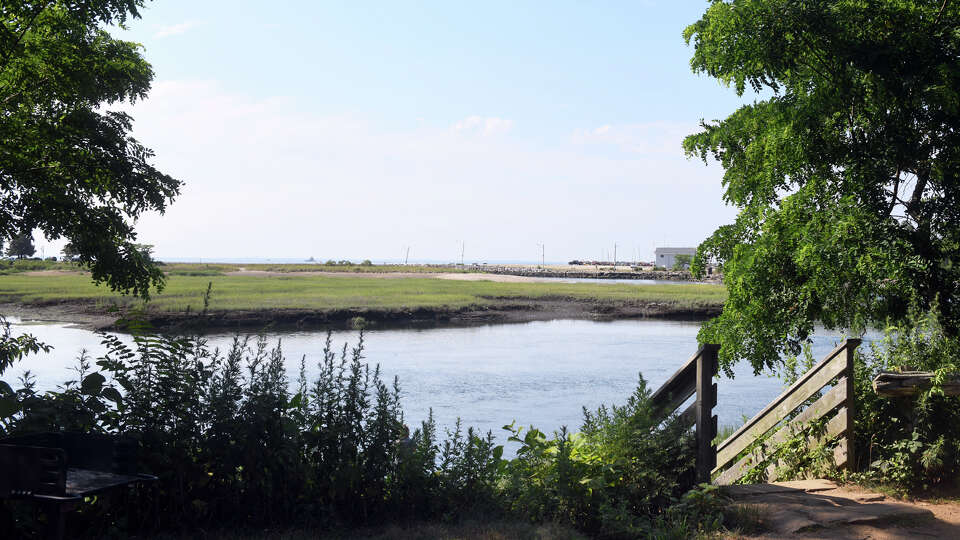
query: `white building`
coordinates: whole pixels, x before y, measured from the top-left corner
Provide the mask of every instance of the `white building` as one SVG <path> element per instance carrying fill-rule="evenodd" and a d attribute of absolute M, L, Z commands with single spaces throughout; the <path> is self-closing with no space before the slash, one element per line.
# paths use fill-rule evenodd
<path fill-rule="evenodd" d="M 692 257 L 696 254 L 696 248 L 678 247 L 659 247 L 655 249 L 655 259 L 654 264 L 658 267 L 664 267 L 668 269 L 672 269 L 676 262 L 676 255 L 688 255 Z"/>

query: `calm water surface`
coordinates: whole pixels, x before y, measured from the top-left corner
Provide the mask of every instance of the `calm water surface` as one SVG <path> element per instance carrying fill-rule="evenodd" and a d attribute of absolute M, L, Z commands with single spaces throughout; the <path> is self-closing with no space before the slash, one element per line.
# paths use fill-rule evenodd
<path fill-rule="evenodd" d="M 698 323 L 645 320 L 602 322 L 575 320 L 559 320 L 518 324 L 452 328 L 369 330 L 365 333 L 365 359 L 372 364 L 379 363 L 387 379 L 399 376 L 402 392 L 402 405 L 411 428 L 425 418 L 431 406 L 440 426 L 451 426 L 459 416 L 465 425 L 491 431 L 503 441 L 502 425 L 512 422 L 550 432 L 564 425 L 572 429 L 580 428 L 583 406 L 593 410 L 602 403 L 621 404 L 633 392 L 640 372 L 655 390 L 696 351 Z M 82 348 L 95 357 L 104 352 L 96 333 L 59 324 L 32 324 L 14 320 L 14 333 L 29 332 L 56 348 L 49 354 L 29 357 L 3 375 L 10 384 L 26 368 L 36 376 L 39 388 L 50 389 L 71 378 L 70 368 Z M 720 425 L 739 424 L 743 416 L 753 416 L 783 389 L 779 379 L 765 375 L 754 376 L 749 365 L 735 368 L 736 378 L 718 380 L 718 405 L 715 409 Z M 325 338 L 324 332 L 280 332 L 268 334 L 273 343 L 280 339 L 287 359 L 288 377 L 295 378 L 301 356 L 306 355 L 309 377 L 315 372 Z M 813 353 L 819 358 L 840 342 L 840 335 L 821 332 L 815 339 Z M 335 347 L 357 343 L 357 331 L 337 331 L 332 334 Z M 207 337 L 211 346 L 227 347 L 234 334 L 215 334 Z"/>

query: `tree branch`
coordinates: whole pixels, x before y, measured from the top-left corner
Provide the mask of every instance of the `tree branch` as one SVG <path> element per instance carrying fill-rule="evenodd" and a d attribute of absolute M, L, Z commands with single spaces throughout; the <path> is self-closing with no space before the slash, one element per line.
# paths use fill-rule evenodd
<path fill-rule="evenodd" d="M 921 220 L 921 208 L 923 195 L 927 184 L 929 180 L 929 176 L 926 172 L 917 174 L 917 182 L 915 186 L 909 202 L 906 206 L 907 212 L 919 223 Z"/>
<path fill-rule="evenodd" d="M 11 44 L 9 49 L 3 54 L 3 60 L 0 64 L 0 71 L 5 70 L 11 58 L 15 47 L 24 37 L 33 25 L 37 18 L 51 3 L 48 1 L 41 4 L 36 11 L 30 16 L 29 20 L 20 33 Z M 9 34 L 14 34 L 8 30 L 7 30 Z"/>
<path fill-rule="evenodd" d="M 949 2 L 949 0 L 944 0 L 942 5 L 933 24 L 934 28 L 938 25 L 941 18 L 945 10 L 945 9 Z"/>
<path fill-rule="evenodd" d="M 900 177 L 901 171 L 899 167 L 894 177 L 895 181 L 894 185 L 891 192 L 891 199 L 889 207 L 887 211 L 887 215 L 891 215 L 899 199 L 898 194 L 899 193 Z"/>

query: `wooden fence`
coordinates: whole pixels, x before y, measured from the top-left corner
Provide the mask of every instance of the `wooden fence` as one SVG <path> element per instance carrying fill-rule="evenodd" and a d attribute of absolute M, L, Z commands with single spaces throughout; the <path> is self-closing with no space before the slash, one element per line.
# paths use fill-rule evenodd
<path fill-rule="evenodd" d="M 827 422 L 824 436 L 815 442 L 821 442 L 836 437 L 841 437 L 834 453 L 835 462 L 838 468 L 853 467 L 855 460 L 853 440 L 854 435 L 855 399 L 853 384 L 853 354 L 861 341 L 857 339 L 848 339 L 845 343 L 837 347 L 765 408 L 719 445 L 716 452 L 716 467 L 710 472 L 714 475 L 714 483 L 723 485 L 733 483 L 759 464 L 763 463 L 765 450 L 774 447 L 790 438 L 802 425 L 826 416 L 836 410 L 836 414 Z M 811 405 L 790 420 L 785 421 L 793 412 L 832 382 L 832 387 Z M 754 441 L 771 433 L 758 448 L 744 454 Z M 772 472 L 773 465 L 767 471 Z"/>
<path fill-rule="evenodd" d="M 717 402 L 717 385 L 712 380 L 718 369 L 717 360 L 719 345 L 706 344 L 702 347 L 650 397 L 663 419 L 675 411 L 691 396 L 696 394 L 696 400 L 680 414 L 680 420 L 687 427 L 696 426 L 696 439 L 697 443 L 696 464 L 697 482 L 710 482 L 710 470 L 716 465 L 716 450 L 712 443 L 717 434 L 717 417 L 711 413 Z"/>

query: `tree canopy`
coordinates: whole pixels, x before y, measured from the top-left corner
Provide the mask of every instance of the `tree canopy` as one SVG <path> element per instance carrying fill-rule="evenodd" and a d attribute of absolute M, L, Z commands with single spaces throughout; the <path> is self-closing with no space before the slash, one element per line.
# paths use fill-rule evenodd
<path fill-rule="evenodd" d="M 36 251 L 32 236 L 28 234 L 24 234 L 15 237 L 11 239 L 9 246 L 7 250 L 7 255 L 11 256 L 15 256 L 21 259 L 25 257 L 29 257 L 34 255 Z"/>
<path fill-rule="evenodd" d="M 0 202 L 0 235 L 9 239 L 39 229 L 49 239 L 67 238 L 77 252 L 79 261 L 89 265 L 94 281 L 106 283 L 115 290 L 147 297 L 151 286 L 161 286 L 163 275 L 136 243 L 135 221 L 143 212 L 162 212 L 178 193 L 181 183 L 151 166 L 152 152 L 130 136 L 132 117 L 109 106 L 146 97 L 154 74 L 135 43 L 113 39 L 103 28 L 138 16 L 144 0 L 0 1 Z"/>
<path fill-rule="evenodd" d="M 722 314 L 701 328 L 700 341 L 721 343 L 721 361 L 727 368 L 739 359 L 749 360 L 756 370 L 776 365 L 781 353 L 797 353 L 817 324 L 857 332 L 873 323 L 904 318 L 912 304 L 926 310 L 938 304 L 944 331 L 956 337 L 960 329 L 960 3 L 943 0 L 713 0 L 700 20 L 685 29 L 685 39 L 694 45 L 692 70 L 714 77 L 743 95 L 750 87 L 758 97 L 723 120 L 702 123 L 702 130 L 683 141 L 687 155 L 717 159 L 724 168 L 724 200 L 740 209 L 735 222 L 721 227 L 699 247 L 693 270 L 701 273 L 709 260 L 721 262 L 729 297 Z"/>

